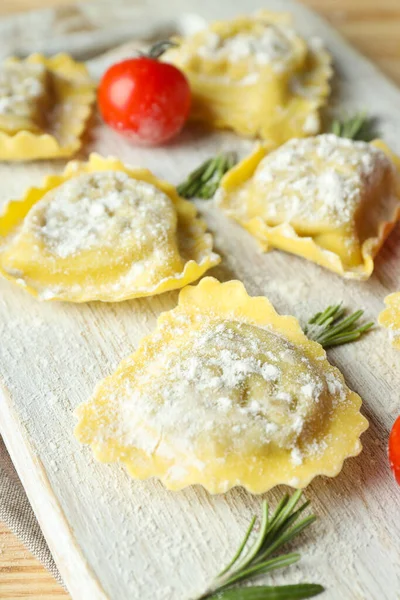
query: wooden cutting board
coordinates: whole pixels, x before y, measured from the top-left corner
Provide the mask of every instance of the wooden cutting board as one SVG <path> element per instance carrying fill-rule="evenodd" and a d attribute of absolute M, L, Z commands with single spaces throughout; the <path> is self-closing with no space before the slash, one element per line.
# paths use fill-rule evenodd
<path fill-rule="evenodd" d="M 259 512 L 262 499 L 236 489 L 223 496 L 211 496 L 198 487 L 178 493 L 167 492 L 158 482 L 132 482 L 119 467 L 95 464 L 88 450 L 79 446 L 72 436 L 74 407 L 90 395 L 97 380 L 112 372 L 119 361 L 133 350 L 142 336 L 153 328 L 158 314 L 176 304 L 176 292 L 146 300 L 107 305 L 93 303 L 81 306 L 39 303 L 8 283 L 0 281 L 0 365 L 4 385 L 0 400 L 0 431 L 3 435 L 64 579 L 73 599 L 185 600 L 196 597 L 235 550 L 251 515 Z M 330 352 L 330 358 L 344 373 L 348 383 L 364 398 L 364 411 L 372 426 L 363 437 L 364 451 L 359 457 L 347 461 L 341 474 L 334 480 L 319 478 L 305 491 L 321 519 L 301 546 L 304 557 L 299 565 L 272 579 L 277 582 L 318 581 L 327 587 L 326 599 L 400 599 L 398 492 L 388 469 L 386 454 L 387 435 L 393 419 L 399 412 L 400 355 L 390 348 L 385 331 L 377 329 L 357 344 Z M 199 203 L 224 259 L 222 265 L 211 273 L 222 279 L 241 278 L 251 294 L 267 294 L 280 312 L 294 314 L 302 319 L 331 302 L 342 300 L 351 308 L 362 306 L 373 319 L 382 308 L 384 295 L 400 288 L 399 227 L 391 236 L 378 258 L 374 276 L 366 283 L 348 282 L 301 259 L 278 252 L 261 255 L 248 235 L 221 215 L 210 203 Z M 262 4 L 275 10 L 290 9 L 302 34 L 321 36 L 334 55 L 338 75 L 335 87 L 335 103 L 344 108 L 364 108 L 380 117 L 383 137 L 400 153 L 396 129 L 400 124 L 400 92 L 375 69 L 344 43 L 334 31 L 308 10 L 289 1 L 269 0 Z M 187 130 L 168 149 L 136 149 L 97 123 L 82 156 L 93 150 L 153 169 L 157 175 L 177 182 L 204 158 L 223 148 L 235 147 L 244 154 L 251 144 L 230 134 L 205 135 L 198 129 Z M 150 37 L 153 30 L 184 31 L 201 23 L 201 19 L 227 17 L 243 10 L 241 1 L 219 4 L 210 0 L 175 0 L 166 4 L 152 0 L 133 4 L 140 14 L 144 37 Z M 61 162 L 24 165 L 0 165 L 1 201 L 20 196 L 26 186 L 39 183 L 44 174 L 62 169 Z M 99 75 L 106 65 L 106 59 L 95 59 L 89 62 L 92 73 Z M 282 488 L 266 495 L 272 503 L 281 494 Z M 245 10 L 259 7 L 257 0 L 252 0 Z"/>

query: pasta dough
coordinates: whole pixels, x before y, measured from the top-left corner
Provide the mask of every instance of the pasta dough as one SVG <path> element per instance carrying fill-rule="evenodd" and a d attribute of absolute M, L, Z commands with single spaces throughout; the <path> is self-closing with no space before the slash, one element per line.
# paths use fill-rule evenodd
<path fill-rule="evenodd" d="M 81 302 L 92 300 L 115 301 L 154 294 L 181 287 L 199 277 L 212 266 L 219 262 L 219 257 L 212 252 L 212 237 L 205 233 L 205 223 L 197 218 L 194 205 L 180 198 L 172 186 L 158 180 L 147 170 L 126 167 L 116 159 L 105 159 L 93 154 L 88 163 L 69 163 L 63 175 L 48 177 L 42 189 L 29 189 L 22 202 L 11 202 L 0 221 L 0 266 L 1 273 L 42 299 L 54 299 Z"/>
<path fill-rule="evenodd" d="M 44 113 L 49 101 L 50 92 L 48 73 L 43 64 L 36 64 L 22 61 L 5 63 L 0 70 L 0 130 L 12 134 L 22 130 L 31 131 L 40 131 L 45 121 Z"/>
<path fill-rule="evenodd" d="M 389 295 L 385 298 L 386 309 L 381 312 L 379 316 L 379 323 L 384 327 L 388 329 L 389 335 L 393 345 L 395 348 L 400 350 L 400 292 L 396 292 Z"/>
<path fill-rule="evenodd" d="M 61 54 L 48 58 L 39 54 L 34 54 L 23 60 L 12 58 L 7 59 L 0 69 L 0 160 L 27 160 L 62 157 L 69 157 L 81 147 L 81 136 L 91 113 L 95 95 L 95 84 L 90 79 L 84 64 L 76 62 L 67 54 Z"/>
<path fill-rule="evenodd" d="M 215 128 L 229 128 L 244 136 L 257 136 L 275 143 L 282 143 L 291 138 L 315 134 L 320 128 L 319 108 L 325 104 L 329 91 L 329 79 L 331 75 L 331 60 L 319 39 L 306 41 L 293 30 L 289 16 L 285 14 L 261 11 L 253 15 L 240 17 L 233 20 L 212 23 L 209 27 L 189 37 L 178 40 L 178 47 L 167 51 L 162 59 L 174 64 L 184 71 L 189 80 L 193 95 L 192 118 Z"/>
<path fill-rule="evenodd" d="M 223 178 L 218 196 L 219 206 L 254 235 L 265 250 L 276 247 L 304 257 L 348 278 L 367 279 L 373 271 L 373 259 L 399 217 L 400 206 L 399 160 L 380 140 L 370 143 L 353 141 L 328 134 L 304 139 L 294 139 L 274 150 L 266 146 L 257 148 L 252 155 L 240 163 Z"/>
<path fill-rule="evenodd" d="M 178 307 L 159 316 L 157 329 L 141 342 L 136 352 L 121 363 L 116 372 L 98 385 L 92 398 L 77 409 L 78 423 L 75 433 L 80 442 L 91 445 L 95 457 L 102 462 L 122 462 L 133 478 L 159 477 L 169 489 L 179 489 L 192 484 L 201 484 L 212 493 L 223 492 L 236 485 L 242 485 L 252 492 L 261 493 L 280 483 L 303 488 L 317 474 L 336 475 L 340 470 L 344 459 L 361 451 L 359 437 L 368 424 L 359 412 L 361 399 L 347 388 L 339 371 L 328 363 L 322 347 L 306 338 L 295 318 L 279 316 L 265 297 L 250 298 L 239 281 L 221 283 L 208 276 L 195 287 L 187 286 L 180 294 Z"/>

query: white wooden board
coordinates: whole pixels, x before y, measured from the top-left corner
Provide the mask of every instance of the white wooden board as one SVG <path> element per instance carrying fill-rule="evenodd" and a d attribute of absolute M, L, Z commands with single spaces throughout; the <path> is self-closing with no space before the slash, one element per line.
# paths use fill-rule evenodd
<path fill-rule="evenodd" d="M 0 371 L 4 386 L 0 396 L 0 428 L 73 600 L 113 599 L 188 600 L 200 593 L 236 549 L 251 515 L 260 511 L 262 497 L 253 497 L 239 488 L 214 498 L 198 487 L 175 493 L 167 492 L 157 481 L 133 482 L 120 467 L 95 464 L 88 449 L 80 447 L 73 437 L 73 408 L 89 396 L 98 380 L 112 372 L 120 360 L 133 351 L 141 337 L 153 328 L 158 314 L 176 304 L 176 292 L 151 299 L 113 304 L 70 305 L 59 303 L 40 303 L 7 282 L 0 281 Z M 276 582 L 320 581 L 327 589 L 325 600 L 398 600 L 400 596 L 400 545 L 399 492 L 390 473 L 386 453 L 388 431 L 399 410 L 400 354 L 391 349 L 385 332 L 378 328 L 358 343 L 329 352 L 330 358 L 345 374 L 348 384 L 364 398 L 364 413 L 372 424 L 363 437 L 364 450 L 358 458 L 348 460 L 337 479 L 318 478 L 305 491 L 320 519 L 300 545 L 304 556 L 301 563 L 270 579 Z M 350 308 L 364 307 L 368 318 L 375 319 L 388 292 L 400 289 L 400 227 L 392 234 L 378 258 L 374 276 L 366 283 L 348 282 L 301 259 L 278 252 L 261 255 L 248 234 L 230 222 L 208 202 L 200 204 L 224 260 L 212 273 L 221 279 L 241 278 L 251 294 L 267 294 L 280 312 L 304 318 L 329 303 L 343 300 Z M 263 7 L 292 10 L 301 33 L 321 36 L 334 55 L 337 72 L 336 100 L 342 107 L 364 108 L 381 118 L 381 130 L 388 143 L 400 153 L 400 92 L 313 13 L 290 1 L 264 0 Z M 93 150 L 151 168 L 159 176 L 177 182 L 204 158 L 225 147 L 247 152 L 251 144 L 230 134 L 206 134 L 197 129 L 188 129 L 168 147 L 153 149 L 136 148 L 97 122 L 82 156 Z M 230 16 L 245 10 L 241 1 L 189 0 L 149 0 L 133 4 L 148 29 L 154 21 L 143 18 L 146 14 L 181 30 L 207 19 Z M 23 165 L 0 165 L 0 202 L 20 195 L 26 186 L 39 183 L 45 173 L 63 168 L 61 162 Z M 94 74 L 99 75 L 107 61 L 98 58 L 89 63 Z M 246 2 L 246 11 L 259 8 L 259 0 Z M 267 494 L 272 504 L 283 489 Z"/>

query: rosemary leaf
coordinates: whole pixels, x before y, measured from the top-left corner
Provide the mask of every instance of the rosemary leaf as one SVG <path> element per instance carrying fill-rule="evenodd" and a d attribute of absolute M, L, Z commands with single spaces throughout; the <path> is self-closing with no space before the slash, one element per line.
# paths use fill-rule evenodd
<path fill-rule="evenodd" d="M 243 540 L 233 558 L 218 576 L 210 587 L 198 600 L 293 600 L 312 597 L 324 591 L 321 586 L 312 584 L 303 584 L 284 586 L 232 587 L 239 583 L 248 582 L 271 571 L 287 567 L 299 561 L 301 556 L 297 553 L 283 554 L 276 554 L 279 550 L 315 521 L 316 517 L 311 514 L 299 521 L 300 516 L 309 505 L 308 501 L 303 502 L 297 509 L 302 493 L 300 489 L 291 496 L 287 494 L 283 496 L 270 518 L 268 502 L 263 502 L 261 523 L 260 530 L 251 544 L 249 540 L 255 524 L 255 518 L 252 519 Z"/>
<path fill-rule="evenodd" d="M 221 571 L 218 577 L 220 577 L 226 573 L 237 561 L 240 557 L 243 552 L 249 538 L 253 530 L 256 520 L 256 516 L 253 516 L 248 529 L 243 540 L 236 553 L 229 564 Z"/>
<path fill-rule="evenodd" d="M 235 588 L 219 592 L 209 598 L 213 600 L 300 600 L 314 597 L 320 594 L 324 591 L 323 587 L 317 584 L 311 584 L 305 583 L 303 584 L 280 586 L 259 586 L 243 588 Z"/>
<path fill-rule="evenodd" d="M 265 541 L 266 536 L 268 531 L 269 521 L 268 517 L 269 511 L 268 503 L 264 502 L 262 508 L 262 520 L 260 530 L 258 535 L 252 547 L 248 551 L 244 558 L 240 561 L 236 568 L 245 568 L 250 565 L 259 553 Z M 276 513 L 279 509 L 279 505 L 276 511 Z"/>
<path fill-rule="evenodd" d="M 359 140 L 369 142 L 379 136 L 376 130 L 376 118 L 368 117 L 363 111 L 350 117 L 349 116 L 341 118 L 334 119 L 331 125 L 331 132 L 338 136 L 354 140 Z"/>
<path fill-rule="evenodd" d="M 359 322 L 363 314 L 363 310 L 358 310 L 346 317 L 346 311 L 340 304 L 329 306 L 323 312 L 319 312 L 310 319 L 304 329 L 305 334 L 312 340 L 318 342 L 325 348 L 336 346 L 355 341 L 374 326 L 373 321 L 360 326 Z"/>
<path fill-rule="evenodd" d="M 313 514 L 307 517 L 297 525 L 285 533 L 280 535 L 268 549 L 263 553 L 262 557 L 263 559 L 277 551 L 280 547 L 289 542 L 315 521 L 317 519 Z"/>
<path fill-rule="evenodd" d="M 187 179 L 177 186 L 178 195 L 188 199 L 196 197 L 203 199 L 209 199 L 213 197 L 218 188 L 223 175 L 233 167 L 237 163 L 236 155 L 232 152 L 222 153 L 213 158 L 208 159 L 192 172 Z"/>
<path fill-rule="evenodd" d="M 286 567 L 299 561 L 301 557 L 299 553 L 293 553 L 289 554 L 283 555 L 265 561 L 243 570 L 229 578 L 223 586 L 227 587 L 244 580 L 248 580 L 250 577 L 253 578 L 272 571 L 278 569 Z"/>

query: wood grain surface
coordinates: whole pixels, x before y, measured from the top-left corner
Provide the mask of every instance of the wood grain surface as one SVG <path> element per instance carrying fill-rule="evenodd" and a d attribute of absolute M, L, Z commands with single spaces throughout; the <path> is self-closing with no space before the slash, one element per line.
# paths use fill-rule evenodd
<path fill-rule="evenodd" d="M 306 0 L 305 3 L 323 15 L 356 47 L 369 57 L 400 85 L 400 4 L 398 0 L 348 0 Z M 69 597 L 54 581 L 41 566 L 7 530 L 0 523 L 0 597 L 4 600 L 28 598 L 32 600 L 60 598 Z M 66 0 L 1 0 L 0 5 L 0 15 L 30 9 L 71 4 Z"/>

